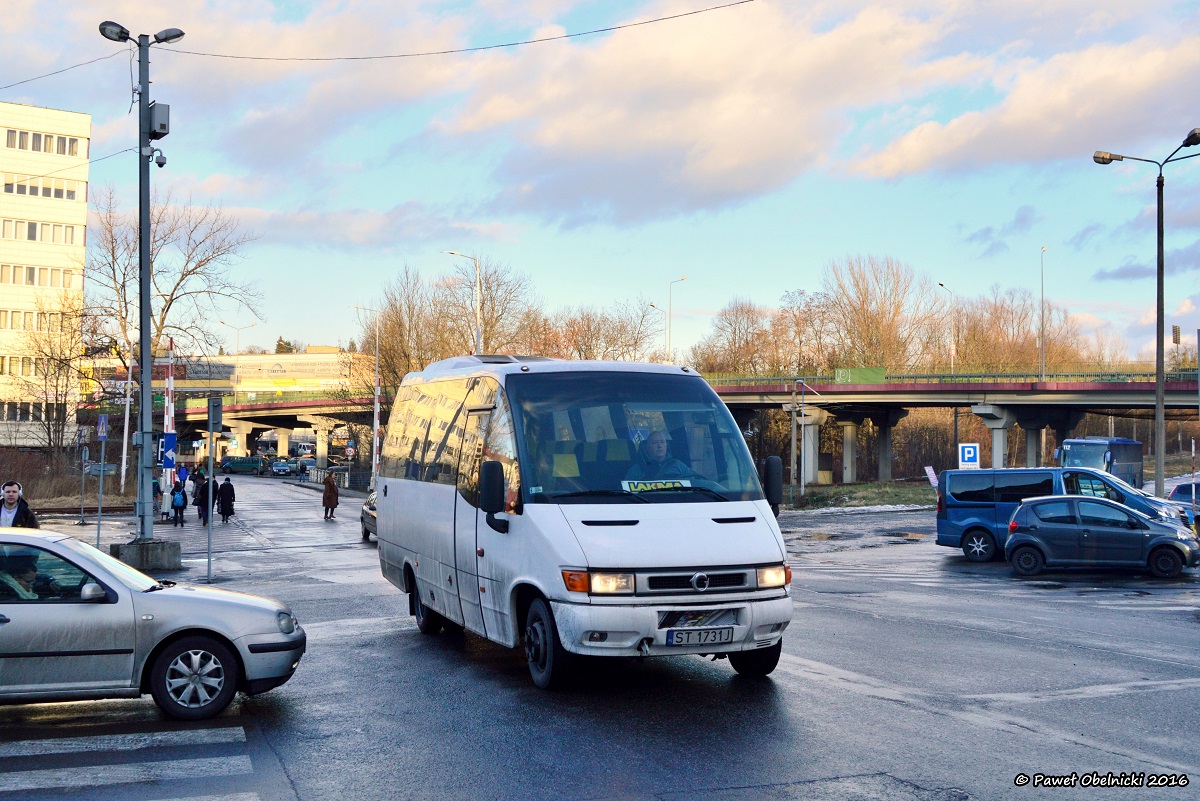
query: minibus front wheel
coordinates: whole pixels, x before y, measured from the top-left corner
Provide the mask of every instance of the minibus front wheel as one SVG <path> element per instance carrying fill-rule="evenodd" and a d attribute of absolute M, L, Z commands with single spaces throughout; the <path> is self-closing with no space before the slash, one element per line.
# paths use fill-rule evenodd
<path fill-rule="evenodd" d="M 995 543 L 991 535 L 979 528 L 965 533 L 962 540 L 962 549 L 965 555 L 970 561 L 979 562 L 991 561 L 996 555 L 997 551 Z"/>
<path fill-rule="evenodd" d="M 535 685 L 542 689 L 553 689 L 563 686 L 571 669 L 572 655 L 562 647 L 552 613 L 548 603 L 540 597 L 533 600 L 526 615 L 524 645 L 531 675 Z"/>

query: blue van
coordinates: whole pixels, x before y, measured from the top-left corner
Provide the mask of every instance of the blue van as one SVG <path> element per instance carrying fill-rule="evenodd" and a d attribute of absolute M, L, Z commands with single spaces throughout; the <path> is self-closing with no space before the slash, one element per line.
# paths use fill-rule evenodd
<path fill-rule="evenodd" d="M 937 545 L 962 549 L 970 561 L 987 562 L 1002 554 L 1008 534 L 1008 523 L 1018 505 L 1027 498 L 1052 495 L 1075 495 L 1105 498 L 1127 506 L 1151 518 L 1191 525 L 1190 515 L 1181 505 L 1150 495 L 1127 484 L 1111 474 L 1090 468 L 1038 468 L 945 470 L 939 475 L 937 515 Z"/>

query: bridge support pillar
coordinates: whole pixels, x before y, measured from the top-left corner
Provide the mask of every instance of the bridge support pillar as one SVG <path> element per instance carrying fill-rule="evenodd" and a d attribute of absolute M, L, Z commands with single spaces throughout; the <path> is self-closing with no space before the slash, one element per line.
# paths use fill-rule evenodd
<path fill-rule="evenodd" d="M 892 409 L 885 413 L 873 415 L 870 418 L 878 433 L 878 482 L 890 482 L 892 478 L 892 472 L 891 463 L 893 455 L 892 446 L 892 430 L 897 423 L 909 413 L 906 409 Z"/>
<path fill-rule="evenodd" d="M 806 484 L 818 484 L 820 428 L 829 417 L 829 413 L 822 409 L 809 407 L 804 415 L 797 417 L 800 435 L 801 464 L 799 470 L 802 482 Z"/>
<path fill-rule="evenodd" d="M 246 456 L 250 454 L 251 438 L 253 434 L 253 426 L 251 423 L 234 420 L 228 422 L 231 431 L 237 442 L 237 447 L 232 449 L 232 455 L 239 456 Z"/>
<path fill-rule="evenodd" d="M 842 483 L 856 483 L 857 440 L 859 425 L 856 421 L 838 421 L 837 424 L 842 430 L 843 447 L 842 454 Z"/>
<path fill-rule="evenodd" d="M 330 439 L 334 426 L 331 422 L 317 425 L 313 425 L 316 432 L 316 448 L 315 452 L 316 466 L 323 469 L 328 467 L 328 454 Z"/>
<path fill-rule="evenodd" d="M 1016 417 L 1009 408 L 986 404 L 972 406 L 972 412 L 980 417 L 985 426 L 992 431 L 992 468 L 1006 468 L 1008 439 L 1008 431 L 1016 422 Z"/>
<path fill-rule="evenodd" d="M 289 455 L 289 439 L 291 430 L 283 428 L 276 428 L 275 431 L 277 438 L 276 457 L 286 459 Z"/>
<path fill-rule="evenodd" d="M 1043 436 L 1044 427 L 1024 429 L 1026 438 L 1026 467 L 1037 467 L 1040 458 L 1041 444 Z"/>

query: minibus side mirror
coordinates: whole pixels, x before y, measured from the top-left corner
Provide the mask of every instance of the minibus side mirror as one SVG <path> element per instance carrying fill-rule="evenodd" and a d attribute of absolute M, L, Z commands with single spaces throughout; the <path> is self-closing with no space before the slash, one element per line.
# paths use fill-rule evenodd
<path fill-rule="evenodd" d="M 505 507 L 505 484 L 503 467 L 498 461 L 484 461 L 480 467 L 480 509 L 487 514 L 487 524 L 494 530 L 501 533 L 508 533 L 508 521 L 495 518 L 495 514 L 503 512 Z"/>
<path fill-rule="evenodd" d="M 766 498 L 771 507 L 774 514 L 778 517 L 783 498 L 783 466 L 781 457 L 772 455 L 766 459 Z"/>

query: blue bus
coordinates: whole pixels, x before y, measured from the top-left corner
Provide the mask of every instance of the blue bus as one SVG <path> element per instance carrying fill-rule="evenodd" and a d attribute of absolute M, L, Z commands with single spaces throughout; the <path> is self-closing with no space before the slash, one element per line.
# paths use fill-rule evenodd
<path fill-rule="evenodd" d="M 1090 436 L 1082 439 L 1065 439 L 1055 453 L 1058 465 L 1064 467 L 1086 467 L 1109 472 L 1137 489 L 1143 487 L 1143 444 L 1135 440 L 1117 437 Z"/>

